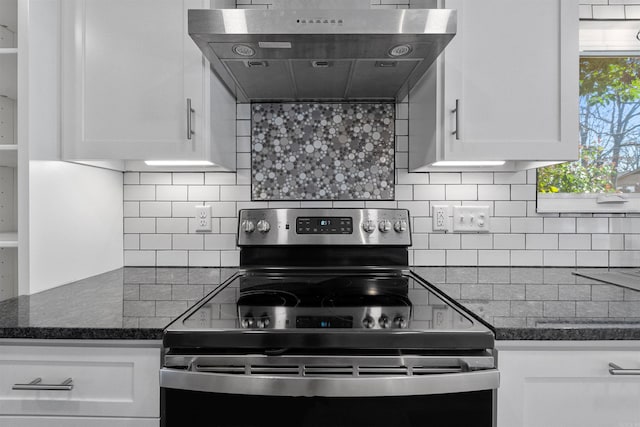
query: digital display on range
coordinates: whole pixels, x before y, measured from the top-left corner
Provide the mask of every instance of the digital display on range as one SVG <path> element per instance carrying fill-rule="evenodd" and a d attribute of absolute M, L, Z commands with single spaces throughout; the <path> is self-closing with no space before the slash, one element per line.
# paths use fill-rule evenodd
<path fill-rule="evenodd" d="M 335 316 L 298 316 L 296 319 L 296 328 L 352 328 L 353 324 L 353 316 L 347 316 L 339 317 Z"/>
<path fill-rule="evenodd" d="M 296 234 L 353 234 L 353 219 L 350 217 L 298 217 L 296 221 Z"/>

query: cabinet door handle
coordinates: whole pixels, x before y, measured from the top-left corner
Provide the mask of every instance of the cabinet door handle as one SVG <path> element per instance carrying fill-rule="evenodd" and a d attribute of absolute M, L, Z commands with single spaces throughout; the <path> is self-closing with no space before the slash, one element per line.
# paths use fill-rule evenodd
<path fill-rule="evenodd" d="M 455 103 L 455 107 L 451 112 L 456 115 L 455 116 L 455 129 L 450 133 L 455 136 L 456 140 L 460 140 L 460 124 L 459 120 L 460 114 L 460 100 L 456 98 Z"/>
<path fill-rule="evenodd" d="M 609 362 L 609 373 L 612 375 L 640 375 L 640 369 L 627 369 L 623 368 L 616 364 L 612 362 Z"/>
<path fill-rule="evenodd" d="M 68 378 L 60 384 L 48 384 L 42 383 L 42 378 L 37 378 L 26 384 L 15 384 L 12 386 L 12 390 L 31 390 L 40 391 L 44 390 L 51 391 L 71 391 L 73 388 L 72 378 Z"/>
<path fill-rule="evenodd" d="M 192 128 L 192 115 L 195 111 L 192 107 L 192 102 L 191 98 L 187 98 L 187 139 L 191 141 L 193 134 L 194 136 L 195 132 Z"/>

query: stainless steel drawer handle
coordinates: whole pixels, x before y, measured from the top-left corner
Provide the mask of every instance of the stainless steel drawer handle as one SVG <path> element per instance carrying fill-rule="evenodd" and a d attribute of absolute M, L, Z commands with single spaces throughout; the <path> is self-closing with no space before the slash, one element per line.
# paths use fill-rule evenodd
<path fill-rule="evenodd" d="M 455 107 L 451 112 L 456 115 L 455 116 L 455 129 L 450 133 L 455 136 L 456 140 L 459 140 L 461 132 L 460 131 L 460 123 L 459 119 L 460 115 L 460 100 L 456 98 L 455 103 Z"/>
<path fill-rule="evenodd" d="M 612 375 L 640 375 L 640 369 L 627 369 L 623 368 L 616 364 L 610 361 L 609 366 L 609 373 Z"/>
<path fill-rule="evenodd" d="M 191 98 L 187 98 L 187 139 L 191 141 L 193 134 L 194 136 L 195 132 L 192 128 L 192 115 L 195 111 L 192 107 L 192 102 Z"/>
<path fill-rule="evenodd" d="M 72 378 L 68 378 L 59 384 L 48 384 L 42 383 L 42 378 L 37 378 L 29 383 L 25 384 L 15 384 L 12 386 L 12 390 L 31 390 L 40 391 L 44 390 L 51 391 L 71 391 L 73 388 Z"/>

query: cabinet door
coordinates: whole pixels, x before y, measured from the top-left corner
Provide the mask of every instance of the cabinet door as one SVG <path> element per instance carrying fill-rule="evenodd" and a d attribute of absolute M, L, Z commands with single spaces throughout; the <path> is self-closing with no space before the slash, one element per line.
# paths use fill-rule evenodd
<path fill-rule="evenodd" d="M 441 158 L 445 160 L 567 160 L 577 158 L 578 140 L 578 2 L 573 0 L 445 0 L 445 7 L 458 10 L 458 33 L 443 52 L 444 75 L 442 84 L 444 88 L 442 118 L 443 140 Z"/>
<path fill-rule="evenodd" d="M 205 144 L 209 141 L 208 110 L 205 99 L 209 84 L 202 54 L 188 35 L 187 12 L 188 8 L 204 8 L 204 0 L 65 0 L 62 5 L 63 129 L 63 156 L 67 159 L 130 159 L 134 160 L 163 159 L 201 159 L 207 154 Z M 187 138 L 187 115 L 191 115 L 193 133 L 192 139 Z M 189 98 L 194 112 L 189 112 L 186 106 Z"/>
<path fill-rule="evenodd" d="M 616 427 L 640 425 L 640 376 L 612 376 L 607 369 L 610 361 L 626 368 L 640 368 L 640 351 L 529 351 L 500 351 L 498 357 L 498 366 L 501 373 L 501 382 L 498 392 L 497 427 L 547 427 L 551 426 L 574 427 Z"/>

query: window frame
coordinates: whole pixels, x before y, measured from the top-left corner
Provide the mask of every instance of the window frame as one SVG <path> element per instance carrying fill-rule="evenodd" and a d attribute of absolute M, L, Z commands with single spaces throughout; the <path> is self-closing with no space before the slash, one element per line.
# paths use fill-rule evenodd
<path fill-rule="evenodd" d="M 614 57 L 627 56 L 640 57 L 640 20 L 628 20 L 626 21 L 580 21 L 580 57 Z M 537 168 L 536 171 L 536 212 L 541 213 L 640 213 L 640 193 L 604 193 L 600 194 L 582 193 L 541 193 L 537 191 Z"/>

